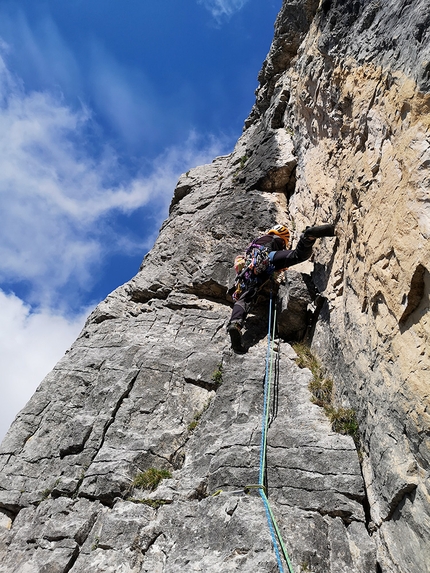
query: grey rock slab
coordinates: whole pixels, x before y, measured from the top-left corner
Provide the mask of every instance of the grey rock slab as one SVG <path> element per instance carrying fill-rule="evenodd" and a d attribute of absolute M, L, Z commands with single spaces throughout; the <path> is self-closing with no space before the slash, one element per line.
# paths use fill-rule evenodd
<path fill-rule="evenodd" d="M 101 507 L 99 503 L 91 503 L 86 500 L 74 500 L 65 498 L 43 500 L 37 507 L 24 508 L 15 519 L 8 533 L 8 537 L 5 544 L 1 543 L 2 547 L 2 559 L 0 563 L 0 572 L 5 573 L 12 573 L 51 571 L 61 573 L 71 567 L 94 524 Z"/>
<path fill-rule="evenodd" d="M 166 505 L 155 511 L 146 505 L 119 501 L 111 510 L 100 515 L 73 568 L 74 573 L 89 571 L 159 571 L 163 573 L 173 573 L 186 570 L 205 571 L 248 571 L 253 570 L 273 572 L 277 569 L 269 531 L 261 527 L 265 517 L 263 506 L 258 499 L 242 498 L 238 499 L 220 495 L 197 502 L 179 502 L 174 505 Z"/>
<path fill-rule="evenodd" d="M 209 324 L 210 344 L 217 347 L 214 336 L 225 320 L 224 305 L 203 304 L 188 308 L 186 316 L 180 319 L 174 310 L 168 308 L 154 309 L 159 321 L 146 320 L 147 312 L 141 317 L 128 317 L 122 326 L 113 331 L 113 338 L 126 345 L 122 348 L 112 345 L 108 320 L 92 326 L 92 347 L 88 347 L 88 338 L 84 333 L 57 367 L 42 384 L 35 396 L 36 408 L 40 411 L 40 395 L 51 396 L 31 433 L 26 429 L 26 441 L 19 440 L 13 451 L 7 439 L 2 448 L 10 451 L 3 489 L 0 493 L 5 507 L 20 506 L 41 499 L 43 491 L 56 488 L 57 492 L 71 492 L 73 485 L 82 489 L 82 494 L 91 497 L 104 496 L 106 500 L 126 492 L 136 472 L 154 464 L 170 465 L 170 458 L 187 438 L 189 425 L 196 413 L 200 412 L 211 398 L 210 392 L 197 384 L 199 375 L 195 361 L 188 362 L 201 338 L 201 333 Z M 219 354 L 214 351 L 203 372 L 207 385 L 211 386 L 211 371 L 221 363 L 225 337 L 218 334 Z M 28 418 L 33 416 L 32 399 L 14 424 L 18 427 L 29 428 Z M 187 374 L 195 379 L 186 381 L 183 373 L 188 367 Z M 72 373 L 70 364 L 77 364 L 78 373 Z M 7 481 L 10 474 L 19 474 L 19 478 L 10 478 L 10 487 Z M 84 413 L 79 401 L 85 401 Z M 147 343 L 145 351 L 139 341 Z M 142 437 L 142 426 L 148 430 Z M 52 383 L 57 391 L 52 392 Z"/>
<path fill-rule="evenodd" d="M 279 363 L 279 375 L 277 381 L 277 415 L 272 422 L 268 435 L 268 482 L 274 497 L 280 503 L 285 503 L 331 515 L 342 515 L 345 519 L 364 521 L 364 512 L 362 504 L 365 497 L 362 476 L 357 454 L 352 439 L 332 432 L 327 420 L 319 407 L 311 403 L 311 396 L 308 388 L 309 378 L 304 370 L 302 375 L 293 374 L 299 370 L 291 360 L 283 358 L 281 344 Z"/>
<path fill-rule="evenodd" d="M 245 154 L 237 162 L 237 170 L 236 175 L 248 189 L 258 188 L 264 191 L 274 191 L 284 189 L 289 181 L 292 172 L 297 162 L 294 152 L 294 147 L 291 136 L 285 129 L 268 130 L 263 132 L 252 128 L 246 133 L 247 145 Z"/>
<path fill-rule="evenodd" d="M 311 571 L 315 573 L 324 573 L 328 571 L 362 573 L 370 573 L 376 569 L 376 544 L 374 539 L 370 538 L 363 523 L 354 522 L 346 526 L 341 518 L 335 517 L 323 516 L 316 512 L 303 510 L 296 507 L 283 507 L 281 511 L 275 507 L 275 515 L 294 570 L 300 572 Z"/>
<path fill-rule="evenodd" d="M 72 533 L 64 538 L 70 545 L 66 558 L 74 562 L 72 571 L 139 570 L 180 571 L 186 566 L 209 571 L 252 570 L 275 571 L 276 564 L 260 498 L 243 496 L 243 488 L 258 481 L 258 475 L 266 348 L 264 342 L 255 344 L 245 356 L 235 356 L 228 347 L 224 328 L 226 306 L 209 303 L 204 307 L 193 298 L 185 297 L 188 304 L 180 310 L 162 306 L 154 308 L 159 320 L 148 322 L 137 317 L 126 318 L 125 353 L 120 357 L 105 335 L 107 320 L 91 326 L 93 339 L 112 351 L 98 367 L 84 398 L 97 397 L 97 402 L 89 401 L 87 412 L 93 411 L 95 420 L 91 436 L 86 437 L 89 419 L 76 409 L 76 435 L 69 420 L 54 437 L 59 443 L 56 456 L 53 440 L 33 451 L 36 460 L 42 461 L 44 448 L 50 453 L 50 480 L 45 480 L 46 492 L 20 494 L 19 501 L 24 505 L 32 499 L 42 500 L 39 506 L 53 522 L 49 539 L 29 522 L 32 508 L 24 508 L 18 513 L 11 531 L 20 531 L 20 522 L 28 523 L 39 545 L 25 557 L 30 564 L 45 556 L 45 544 L 62 531 L 55 532 L 55 504 L 75 503 L 67 498 L 43 501 L 43 495 L 67 496 L 74 485 L 82 503 L 95 504 L 100 500 L 111 507 L 95 513 L 97 520 L 82 548 Z M 356 478 L 354 463 L 350 476 L 345 457 L 357 456 L 348 439 L 334 435 L 319 408 L 311 404 L 307 386 L 311 373 L 296 368 L 289 345 L 281 345 L 277 416 L 269 432 L 269 492 L 281 517 L 290 506 L 311 509 L 310 514 L 342 515 L 361 520 L 355 500 L 336 498 L 336 491 L 361 496 L 362 486 Z M 169 468 L 173 478 L 164 481 L 153 493 L 132 487 L 133 475 L 151 466 Z M 213 367 L 223 375 L 215 391 L 203 387 L 210 383 Z M 69 463 L 80 459 L 92 443 L 89 467 Z M 68 355 L 76 361 L 79 343 L 86 349 L 87 338 L 82 336 Z M 306 434 L 311 441 L 309 460 L 297 444 L 305 441 Z M 300 493 L 292 501 L 288 488 L 292 481 Z M 291 473 L 291 457 L 294 467 L 303 468 L 301 480 Z M 144 504 L 147 499 L 163 504 L 156 511 Z M 94 370 L 88 353 L 84 352 L 85 369 Z M 195 353 L 204 340 L 211 351 Z M 159 345 L 165 333 L 175 344 Z M 229 498 L 235 490 L 239 492 L 238 505 Z M 135 342 L 138 336 L 145 340 L 145 351 Z M 189 423 L 200 413 L 196 427 L 190 430 Z M 118 501 L 118 497 L 131 498 L 142 503 Z M 111 404 L 106 417 L 103 409 L 96 411 L 104 404 Z M 72 451 L 72 444 L 83 446 L 83 452 Z M 21 463 L 8 468 L 12 471 L 26 467 Z M 57 406 L 62 406 L 66 397 L 60 394 Z M 39 484 L 47 466 L 35 478 Z M 20 533 L 25 538 L 30 535 L 24 526 Z M 50 546 L 49 551 L 59 551 L 59 547 Z M 341 473 L 329 469 L 340 466 Z M 210 497 L 221 488 L 220 496 Z M 49 405 L 55 414 L 54 402 Z M 35 482 L 26 478 L 27 485 Z M 173 305 L 180 304 L 180 296 Z"/>
<path fill-rule="evenodd" d="M 430 533 L 430 523 L 425 514 L 428 503 L 429 490 L 420 486 L 411 493 L 406 493 L 399 503 L 392 519 L 383 522 L 379 531 L 379 537 L 381 544 L 381 561 L 386 560 L 395 571 L 397 567 L 401 571 L 421 571 L 425 573 L 430 572 L 430 562 L 428 548 L 428 541 Z M 394 547 L 397 558 L 393 560 Z"/>

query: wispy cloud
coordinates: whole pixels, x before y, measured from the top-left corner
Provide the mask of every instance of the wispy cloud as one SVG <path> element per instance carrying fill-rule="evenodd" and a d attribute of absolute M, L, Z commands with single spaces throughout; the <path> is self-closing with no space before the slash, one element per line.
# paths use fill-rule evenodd
<path fill-rule="evenodd" d="M 6 9 L 0 4 L 0 35 L 4 40 L 2 49 L 15 69 L 19 69 L 22 82 L 38 90 L 62 95 L 77 108 L 79 101 L 91 102 L 91 107 L 108 132 L 112 133 L 132 155 L 136 153 L 140 145 L 159 144 L 169 135 L 169 122 L 165 118 L 174 113 L 171 109 L 166 109 L 166 98 L 172 106 L 176 102 L 150 79 L 143 66 L 131 63 L 129 59 L 120 56 L 95 34 L 90 37 L 85 35 L 79 50 L 66 38 L 45 6 L 34 20 L 29 21 L 28 16 L 17 5 L 16 9 Z"/>
<path fill-rule="evenodd" d="M 239 11 L 246 5 L 249 0 L 198 0 L 198 4 L 203 4 L 212 14 L 217 20 L 221 19 L 223 17 L 230 17 L 235 13 Z"/>
<path fill-rule="evenodd" d="M 2 42 L 2 51 L 7 53 L 14 63 L 18 65 L 24 81 L 40 87 L 49 85 L 51 89 L 56 89 L 68 94 L 82 94 L 83 81 L 82 72 L 74 54 L 61 35 L 51 16 L 42 8 L 37 19 L 29 22 L 26 15 L 19 7 L 19 3 L 12 9 L 13 3 L 0 6 L 0 34 L 6 42 Z"/>
<path fill-rule="evenodd" d="M 165 216 L 177 179 L 182 172 L 200 163 L 210 161 L 225 150 L 225 141 L 213 138 L 201 138 L 192 133 L 180 147 L 169 147 L 145 168 L 145 173 L 126 174 L 115 151 L 107 144 L 94 156 L 88 136 L 94 121 L 91 112 L 84 107 L 78 110 L 71 109 L 62 99 L 47 92 L 25 93 L 21 84 L 9 71 L 4 60 L 0 58 L 0 210 L 3 214 L 0 229 L 0 281 L 30 280 L 37 303 L 49 304 L 56 288 L 70 281 L 82 286 L 89 281 L 104 254 L 104 239 L 112 231 L 111 222 L 116 213 L 131 213 L 148 205 L 159 213 L 159 218 L 153 225 L 159 225 Z M 124 228 L 123 245 L 127 240 L 128 230 Z M 142 238 L 142 242 L 154 230 L 148 230 Z M 130 239 L 128 245 L 136 243 Z"/>
<path fill-rule="evenodd" d="M 162 106 L 158 100 L 155 88 L 142 69 L 135 69 L 118 62 L 112 54 L 99 42 L 93 41 L 90 50 L 90 72 L 88 76 L 89 89 L 98 109 L 102 113 L 122 139 L 133 149 L 140 143 L 153 140 L 159 133 L 165 131 L 166 112 L 163 113 Z"/>

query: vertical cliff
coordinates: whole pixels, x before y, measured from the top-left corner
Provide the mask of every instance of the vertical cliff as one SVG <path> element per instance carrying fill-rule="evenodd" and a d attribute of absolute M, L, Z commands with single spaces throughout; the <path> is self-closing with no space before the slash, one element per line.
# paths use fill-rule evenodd
<path fill-rule="evenodd" d="M 359 416 L 364 471 L 372 517 L 380 532 L 381 551 L 386 550 L 401 571 L 428 570 L 430 560 L 428 508 L 429 496 L 429 382 L 430 232 L 429 190 L 430 51 L 430 11 L 426 2 L 326 2 L 321 3 L 293 66 L 286 70 L 279 66 L 282 44 L 275 41 L 262 72 L 260 92 L 248 123 L 259 122 L 270 109 L 285 108 L 281 123 L 292 133 L 297 159 L 296 188 L 289 202 L 290 213 L 299 227 L 308 221 L 336 219 L 339 238 L 334 253 L 320 252 L 313 277 L 324 298 L 312 345 L 335 379 L 338 401 L 353 407 Z M 291 29 L 281 14 L 278 29 Z M 287 15 L 292 6 L 284 5 L 283 14 Z"/>
<path fill-rule="evenodd" d="M 295 571 L 403 573 L 429 572 L 429 370 L 430 222 L 428 183 L 430 160 L 428 133 L 430 113 L 430 9 L 424 0 L 394 2 L 296 0 L 284 3 L 276 23 L 274 41 L 260 73 L 256 101 L 233 153 L 183 174 L 174 192 L 169 217 L 136 276 L 107 297 L 92 313 L 77 341 L 44 381 L 9 430 L 0 452 L 0 572 L 228 572 L 279 571 L 262 500 L 250 486 L 258 481 L 269 296 L 264 292 L 246 325 L 247 355 L 234 355 L 224 329 L 232 308 L 226 291 L 233 278 L 232 261 L 254 235 L 278 221 L 288 224 L 296 238 L 306 225 L 335 220 L 338 237 L 317 242 L 313 264 L 288 273 L 279 290 L 279 340 L 267 459 L 268 494 Z M 305 334 L 333 381 L 336 404 L 355 410 L 359 425 L 359 456 L 351 437 L 334 432 L 322 408 L 310 400 L 311 371 L 299 367 L 289 341 Z M 144 483 L 145 472 L 152 468 L 166 471 L 159 486 Z"/>

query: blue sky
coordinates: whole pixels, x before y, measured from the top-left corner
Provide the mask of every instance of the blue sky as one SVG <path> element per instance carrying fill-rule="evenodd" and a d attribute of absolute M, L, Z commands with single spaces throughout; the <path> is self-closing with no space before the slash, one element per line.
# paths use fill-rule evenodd
<path fill-rule="evenodd" d="M 232 150 L 254 101 L 258 72 L 271 45 L 274 22 L 283 0 L 32 0 L 2 0 L 0 7 L 0 204 L 2 223 L 0 227 L 0 351 L 1 373 L 0 440 L 14 417 L 43 378 L 77 336 L 87 314 L 101 299 L 136 274 L 144 254 L 151 248 L 165 217 L 179 174 Z"/>

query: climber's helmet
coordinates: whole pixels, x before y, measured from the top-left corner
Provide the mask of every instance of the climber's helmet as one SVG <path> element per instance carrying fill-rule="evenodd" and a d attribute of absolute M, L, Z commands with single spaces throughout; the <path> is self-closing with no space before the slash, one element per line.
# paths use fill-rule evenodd
<path fill-rule="evenodd" d="M 280 237 L 285 241 L 285 245 L 288 246 L 290 239 L 290 233 L 287 227 L 277 224 L 279 225 L 276 225 L 271 229 L 267 231 L 267 234 L 274 234 Z"/>

